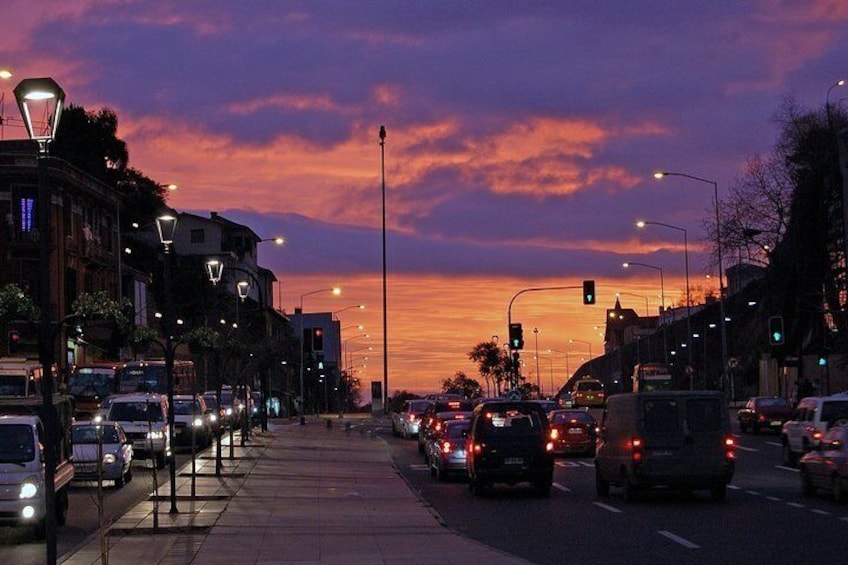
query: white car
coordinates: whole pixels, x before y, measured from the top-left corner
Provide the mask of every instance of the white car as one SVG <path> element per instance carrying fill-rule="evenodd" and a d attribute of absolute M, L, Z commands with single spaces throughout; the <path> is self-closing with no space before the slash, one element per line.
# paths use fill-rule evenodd
<path fill-rule="evenodd" d="M 133 457 L 133 448 L 119 423 L 105 421 L 98 423 L 91 421 L 83 421 L 72 424 L 73 464 L 75 480 L 98 480 L 98 453 L 103 457 L 100 471 L 103 480 L 110 480 L 114 482 L 116 488 L 120 488 L 132 479 L 132 472 L 131 465 Z"/>
<path fill-rule="evenodd" d="M 210 445 L 212 440 L 212 418 L 214 414 L 207 407 L 204 398 L 199 395 L 174 395 L 174 441 L 177 446 L 191 446 L 194 436 L 194 445 L 200 448 L 204 448 Z"/>

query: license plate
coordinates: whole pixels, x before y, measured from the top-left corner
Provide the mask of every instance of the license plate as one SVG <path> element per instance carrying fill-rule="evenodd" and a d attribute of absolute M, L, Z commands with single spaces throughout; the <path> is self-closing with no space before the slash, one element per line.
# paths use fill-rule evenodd
<path fill-rule="evenodd" d="M 86 464 L 84 465 L 77 465 L 77 468 L 80 473 L 91 473 L 96 471 L 96 464 Z"/>
<path fill-rule="evenodd" d="M 570 434 L 578 435 L 583 433 L 583 430 L 580 428 L 570 428 L 568 432 Z"/>
<path fill-rule="evenodd" d="M 778 420 L 773 420 L 775 421 L 771 421 L 770 424 L 772 426 L 780 426 L 782 425 L 782 421 Z"/>
<path fill-rule="evenodd" d="M 523 458 L 517 457 L 507 457 L 509 458 L 505 458 L 504 463 L 507 465 L 522 465 L 524 462 Z"/>
<path fill-rule="evenodd" d="M 652 455 L 660 457 L 668 457 L 672 456 L 672 452 L 669 450 L 654 450 L 653 452 L 652 450 Z"/>

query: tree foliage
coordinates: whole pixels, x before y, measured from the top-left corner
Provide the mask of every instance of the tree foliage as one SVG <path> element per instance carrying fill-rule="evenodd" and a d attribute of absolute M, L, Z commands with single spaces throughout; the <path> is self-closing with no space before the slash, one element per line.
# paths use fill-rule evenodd
<path fill-rule="evenodd" d="M 480 385 L 476 380 L 469 378 L 463 371 L 457 371 L 453 377 L 443 379 L 441 383 L 441 392 L 448 394 L 460 394 L 465 398 L 470 399 L 482 397 L 482 390 Z"/>
<path fill-rule="evenodd" d="M 496 395 L 501 392 L 509 374 L 510 359 L 506 351 L 493 341 L 479 343 L 468 353 L 468 357 L 477 364 L 479 374 L 487 383 L 492 385 Z"/>

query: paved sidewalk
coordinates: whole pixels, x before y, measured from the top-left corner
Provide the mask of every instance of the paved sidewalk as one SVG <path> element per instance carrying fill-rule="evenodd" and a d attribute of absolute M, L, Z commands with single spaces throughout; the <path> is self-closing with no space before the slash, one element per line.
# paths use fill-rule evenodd
<path fill-rule="evenodd" d="M 363 419 L 332 419 L 332 429 L 312 418 L 306 426 L 271 421 L 268 433 L 254 433 L 245 447 L 234 446 L 234 459 L 229 459 L 229 446 L 223 446 L 224 468 L 221 477 L 214 476 L 214 459 L 210 451 L 204 452 L 197 462 L 195 496 L 192 501 L 190 464 L 177 473 L 177 514 L 170 514 L 170 485 L 159 487 L 158 523 L 154 529 L 154 503 L 151 499 L 140 503 L 112 525 L 108 538 L 108 561 L 111 565 L 136 564 L 235 564 L 312 563 L 381 564 L 450 563 L 527 564 L 522 560 L 468 539 L 441 525 L 438 519 L 411 490 L 393 466 L 385 442 L 361 428 Z M 91 565 L 102 562 L 99 536 L 94 535 L 84 547 L 60 562 L 66 565 Z"/>

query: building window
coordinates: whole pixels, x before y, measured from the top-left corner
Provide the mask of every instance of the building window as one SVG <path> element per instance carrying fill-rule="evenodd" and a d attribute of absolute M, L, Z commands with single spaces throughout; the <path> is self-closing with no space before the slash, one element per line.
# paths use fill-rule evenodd
<path fill-rule="evenodd" d="M 35 198 L 21 197 L 19 204 L 19 215 L 18 217 L 21 233 L 31 233 L 37 230 L 36 219 L 36 202 Z"/>
<path fill-rule="evenodd" d="M 192 229 L 190 233 L 190 243 L 205 243 L 205 229 Z"/>

